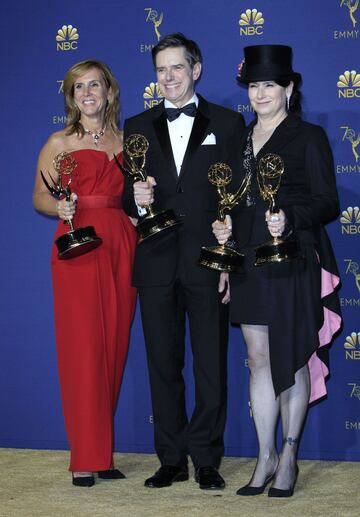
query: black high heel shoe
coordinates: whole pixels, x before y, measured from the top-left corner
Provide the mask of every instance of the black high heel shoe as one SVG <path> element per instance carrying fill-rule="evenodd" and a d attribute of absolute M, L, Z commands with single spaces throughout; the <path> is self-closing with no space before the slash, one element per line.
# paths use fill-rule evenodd
<path fill-rule="evenodd" d="M 79 487 L 91 487 L 95 484 L 95 480 L 93 475 L 91 476 L 84 476 L 74 477 L 74 474 L 72 474 L 72 484 Z"/>
<path fill-rule="evenodd" d="M 98 471 L 98 477 L 101 479 L 108 480 L 121 479 L 125 479 L 126 477 L 120 470 L 116 469 L 108 469 L 110 470 Z"/>
<path fill-rule="evenodd" d="M 295 473 L 295 477 L 294 481 L 292 485 L 289 489 L 280 489 L 272 487 L 271 486 L 268 492 L 268 497 L 281 497 L 283 498 L 290 497 L 293 495 L 299 472 L 298 466 L 296 464 Z"/>
<path fill-rule="evenodd" d="M 275 474 L 275 472 L 272 474 L 267 478 L 265 480 L 264 484 L 258 487 L 254 487 L 249 484 L 246 485 L 238 489 L 236 493 L 237 495 L 246 496 L 253 496 L 262 494 L 268 484 L 273 478 Z"/>

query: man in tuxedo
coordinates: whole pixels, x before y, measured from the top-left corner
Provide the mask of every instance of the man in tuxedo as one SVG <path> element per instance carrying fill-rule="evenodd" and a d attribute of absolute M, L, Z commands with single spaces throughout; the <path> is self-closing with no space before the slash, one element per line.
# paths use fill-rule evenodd
<path fill-rule="evenodd" d="M 173 209 L 181 223 L 138 244 L 135 259 L 133 284 L 138 288 L 149 370 L 155 431 L 155 448 L 161 463 L 160 469 L 144 482 L 146 487 L 161 488 L 189 478 L 187 460 L 189 454 L 195 467 L 195 478 L 201 489 L 221 489 L 226 485 L 218 470 L 224 449 L 223 438 L 226 414 L 227 391 L 226 374 L 228 323 L 227 303 L 229 299 L 227 275 L 199 266 L 198 262 L 201 246 L 217 245 L 211 225 L 217 216 L 218 199 L 216 189 L 209 182 L 207 177 L 209 166 L 216 162 L 229 160 L 244 127 L 243 117 L 232 110 L 208 102 L 194 91 L 195 84 L 201 74 L 202 58 L 198 44 L 177 33 L 166 36 L 153 48 L 152 53 L 158 83 L 165 98 L 163 103 L 125 121 L 124 138 L 136 133 L 144 135 L 150 144 L 146 159 L 147 182 L 126 183 L 123 200 L 125 209 L 132 216 L 142 214 L 142 205 L 151 204 L 154 210 Z M 195 386 L 195 407 L 189 420 L 185 405 L 185 386 L 183 376 L 186 314 L 189 322 Z"/>

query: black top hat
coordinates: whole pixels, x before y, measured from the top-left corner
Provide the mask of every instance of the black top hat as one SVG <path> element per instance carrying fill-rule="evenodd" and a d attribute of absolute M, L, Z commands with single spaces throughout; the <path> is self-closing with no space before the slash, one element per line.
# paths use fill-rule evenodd
<path fill-rule="evenodd" d="M 292 81 L 299 83 L 301 79 L 301 75 L 293 71 L 292 66 L 292 51 L 291 47 L 283 45 L 255 45 L 245 47 L 244 52 L 245 60 L 242 66 L 239 64 L 239 70 L 238 81 L 245 83 L 270 80 L 275 81 Z"/>

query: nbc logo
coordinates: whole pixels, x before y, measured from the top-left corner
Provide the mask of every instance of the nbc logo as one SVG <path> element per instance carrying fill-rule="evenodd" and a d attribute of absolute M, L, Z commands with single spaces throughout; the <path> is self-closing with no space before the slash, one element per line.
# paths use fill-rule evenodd
<path fill-rule="evenodd" d="M 349 207 L 343 211 L 340 217 L 340 223 L 342 223 L 342 234 L 348 234 L 352 235 L 360 233 L 360 212 L 359 207 Z"/>
<path fill-rule="evenodd" d="M 360 332 L 352 332 L 351 334 L 347 336 L 344 344 L 345 352 L 345 358 L 347 359 L 356 360 L 360 360 Z"/>
<path fill-rule="evenodd" d="M 79 35 L 76 28 L 71 25 L 63 25 L 62 28 L 57 31 L 56 42 L 57 40 L 57 50 L 65 51 L 72 50 L 76 50 L 78 47 L 77 40 L 79 39 Z"/>
<path fill-rule="evenodd" d="M 348 70 L 341 74 L 337 83 L 338 89 L 339 87 L 338 94 L 338 98 L 360 98 L 360 75 L 355 70 L 349 71 Z"/>
<path fill-rule="evenodd" d="M 158 83 L 151 82 L 148 87 L 147 85 L 143 94 L 144 104 L 144 109 L 148 109 L 160 103 L 163 97 L 163 95 L 158 84 Z"/>
<path fill-rule="evenodd" d="M 263 30 L 264 20 L 263 13 L 254 8 L 255 9 L 248 9 L 243 13 L 241 14 L 239 22 L 240 28 L 240 36 L 248 36 L 259 35 L 263 34 Z"/>

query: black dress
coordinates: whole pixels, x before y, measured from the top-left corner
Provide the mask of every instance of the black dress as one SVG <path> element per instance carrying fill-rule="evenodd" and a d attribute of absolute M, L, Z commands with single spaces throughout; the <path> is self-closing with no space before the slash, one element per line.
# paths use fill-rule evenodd
<path fill-rule="evenodd" d="M 251 135 L 254 122 L 249 128 L 241 143 L 240 174 L 238 180 L 251 168 L 252 178 L 248 194 L 239 207 L 233 211 L 233 233 L 245 256 L 244 267 L 241 273 L 231 275 L 231 291 L 230 318 L 232 322 L 268 326 L 272 378 L 276 396 L 294 384 L 295 373 L 308 362 L 310 370 L 311 388 L 311 402 L 326 394 L 325 379 L 328 373 L 327 348 L 334 334 L 341 327 L 339 301 L 335 291 L 340 281 L 333 252 L 323 224 L 337 216 L 339 208 L 332 157 L 326 135 L 320 127 L 305 122 L 290 114 L 277 128 L 269 140 L 254 159 L 252 148 Z M 255 267 L 255 247 L 271 239 L 265 219 L 268 203 L 261 199 L 256 177 L 257 160 L 269 152 L 279 154 L 286 165 L 276 199 L 278 207 L 284 210 L 292 236 L 298 240 L 302 258 L 290 262 L 276 263 Z"/>
<path fill-rule="evenodd" d="M 243 167 L 247 173 L 251 173 L 251 179 L 244 202 L 244 206 L 243 210 L 252 213 L 252 226 L 248 241 L 242 250 L 244 254 L 244 263 L 240 272 L 232 276 L 231 296 L 235 303 L 231 303 L 230 308 L 231 321 L 239 323 L 258 325 L 268 325 L 269 321 L 269 295 L 268 274 L 267 267 L 259 268 L 255 266 L 255 251 L 258 246 L 270 239 L 270 235 L 265 224 L 265 215 L 268 205 L 261 198 L 258 183 L 256 180 L 256 175 L 257 161 L 253 154 L 252 135 L 252 131 L 249 131 L 243 151 Z M 238 303 L 236 302 L 241 296 L 247 303 Z"/>

